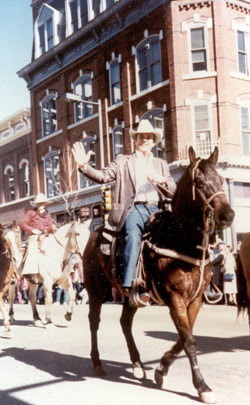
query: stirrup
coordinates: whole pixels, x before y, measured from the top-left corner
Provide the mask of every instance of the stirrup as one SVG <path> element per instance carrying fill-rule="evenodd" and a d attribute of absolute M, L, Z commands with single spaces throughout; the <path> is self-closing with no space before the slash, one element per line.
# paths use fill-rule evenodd
<path fill-rule="evenodd" d="M 142 299 L 141 300 L 139 288 L 140 290 L 140 285 L 137 281 L 136 279 L 132 281 L 132 287 L 129 296 L 129 305 L 133 307 L 142 308 L 146 307 L 150 305 L 150 298 L 147 302 Z"/>

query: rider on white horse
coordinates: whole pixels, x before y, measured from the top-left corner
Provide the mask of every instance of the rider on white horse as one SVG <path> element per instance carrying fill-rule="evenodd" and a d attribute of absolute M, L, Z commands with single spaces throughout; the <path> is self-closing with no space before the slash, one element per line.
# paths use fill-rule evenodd
<path fill-rule="evenodd" d="M 44 194 L 39 193 L 31 204 L 32 204 L 34 208 L 27 211 L 21 224 L 21 228 L 30 234 L 28 241 L 28 245 L 26 257 L 24 265 L 22 272 L 22 275 L 31 274 L 37 274 L 38 270 L 38 253 L 40 241 L 40 236 L 44 233 L 46 234 L 53 233 L 53 225 L 52 218 L 46 209 L 46 205 L 50 203 L 50 202 Z"/>

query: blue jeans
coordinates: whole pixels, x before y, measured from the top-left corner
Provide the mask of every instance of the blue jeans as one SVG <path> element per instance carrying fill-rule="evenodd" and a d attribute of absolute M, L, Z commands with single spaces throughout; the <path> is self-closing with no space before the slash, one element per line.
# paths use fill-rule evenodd
<path fill-rule="evenodd" d="M 135 277 L 136 273 L 136 267 L 140 251 L 141 242 L 142 236 L 144 230 L 145 224 L 151 214 L 159 210 L 157 206 L 146 206 L 142 204 L 135 204 L 126 219 L 124 227 L 125 233 L 124 258 L 123 257 L 124 273 L 123 287 L 131 287 L 132 281 Z"/>
<path fill-rule="evenodd" d="M 60 287 L 58 287 L 56 291 L 56 302 L 59 302 L 60 304 L 61 300 L 62 294 L 63 296 L 63 303 L 67 303 L 68 301 L 67 292 L 66 294 L 65 290 Z"/>

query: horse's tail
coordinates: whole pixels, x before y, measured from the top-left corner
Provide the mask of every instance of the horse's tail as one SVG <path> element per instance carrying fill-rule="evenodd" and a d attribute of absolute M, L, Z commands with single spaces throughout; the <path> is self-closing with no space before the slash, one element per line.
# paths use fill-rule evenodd
<path fill-rule="evenodd" d="M 236 258 L 237 268 L 237 287 L 238 291 L 237 298 L 238 312 L 238 316 L 242 313 L 244 313 L 246 309 L 247 309 L 249 305 L 249 301 L 247 295 L 247 283 L 244 275 L 243 268 L 239 253 L 238 253 Z"/>

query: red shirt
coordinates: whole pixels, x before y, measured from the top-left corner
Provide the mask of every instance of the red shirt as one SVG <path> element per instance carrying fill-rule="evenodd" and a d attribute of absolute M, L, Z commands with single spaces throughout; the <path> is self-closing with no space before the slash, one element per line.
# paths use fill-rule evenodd
<path fill-rule="evenodd" d="M 28 211 L 27 211 L 21 224 L 21 228 L 26 231 L 30 233 L 35 229 L 41 231 L 42 233 L 45 229 L 49 232 L 47 233 L 51 233 L 53 232 L 52 225 L 52 219 L 49 213 L 47 212 L 46 212 L 42 215 L 39 214 L 37 210 L 30 210 Z"/>

